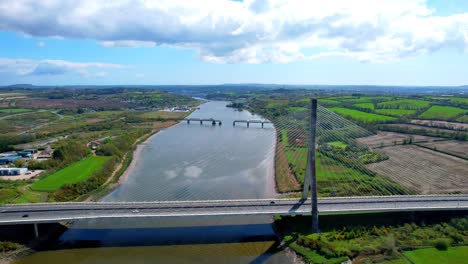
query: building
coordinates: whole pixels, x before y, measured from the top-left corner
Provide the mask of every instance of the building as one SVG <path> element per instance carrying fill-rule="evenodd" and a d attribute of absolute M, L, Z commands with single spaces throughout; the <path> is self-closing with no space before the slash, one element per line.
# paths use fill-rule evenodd
<path fill-rule="evenodd" d="M 88 147 L 94 150 L 98 148 L 101 144 L 101 142 L 99 141 L 93 141 L 88 143 Z"/>
<path fill-rule="evenodd" d="M 14 162 L 21 159 L 23 157 L 19 156 L 15 155 L 16 156 L 8 156 L 1 158 L 0 159 L 0 165 L 6 165 L 11 163 L 15 163 Z"/>
<path fill-rule="evenodd" d="M 17 155 L 16 152 L 3 152 L 5 153 L 0 153 L 0 158 L 6 157 L 9 156 L 15 156 Z"/>
<path fill-rule="evenodd" d="M 27 172 L 29 170 L 26 168 L 0 168 L 0 176 L 18 176 Z"/>
<path fill-rule="evenodd" d="M 23 158 L 31 158 L 29 159 L 33 158 L 33 154 L 29 151 L 21 151 L 17 152 L 17 155 L 21 156 Z"/>

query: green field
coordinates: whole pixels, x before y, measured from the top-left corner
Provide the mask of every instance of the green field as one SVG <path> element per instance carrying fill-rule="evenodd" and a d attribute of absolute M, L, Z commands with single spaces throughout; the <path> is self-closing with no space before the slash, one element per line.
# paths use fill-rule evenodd
<path fill-rule="evenodd" d="M 373 111 L 377 112 L 376 113 L 390 116 L 394 116 L 399 117 L 404 116 L 411 115 L 415 114 L 416 110 L 398 109 L 377 109 Z"/>
<path fill-rule="evenodd" d="M 393 101 L 378 103 L 378 108 L 400 109 L 411 109 L 415 110 L 425 108 L 429 106 L 430 102 L 426 101 L 410 99 L 400 99 L 402 100 L 397 100 Z"/>
<path fill-rule="evenodd" d="M 345 117 L 349 117 L 355 120 L 368 123 L 387 122 L 396 120 L 396 118 L 387 116 L 370 113 L 360 111 L 352 109 L 345 108 L 339 107 L 333 107 L 335 108 L 330 108 L 328 109 L 336 113 Z"/>
<path fill-rule="evenodd" d="M 320 99 L 322 98 L 318 99 L 318 103 L 321 104 L 328 106 L 339 106 L 341 103 L 338 101 L 331 99 Z M 309 103 L 310 101 L 310 99 L 300 99 L 302 100 L 298 100 L 298 102 Z"/>
<path fill-rule="evenodd" d="M 339 141 L 334 141 L 332 142 L 328 142 L 327 144 L 337 147 L 344 149 L 347 147 L 347 144 L 343 142 Z"/>
<path fill-rule="evenodd" d="M 46 200 L 44 196 L 45 195 L 46 197 L 45 193 L 36 192 L 31 190 L 27 189 L 22 195 L 17 198 L 14 202 L 18 204 L 28 203 L 32 203 L 45 202 Z"/>
<path fill-rule="evenodd" d="M 374 104 L 372 103 L 362 103 L 358 104 L 353 105 L 358 108 L 360 108 L 374 110 Z"/>
<path fill-rule="evenodd" d="M 457 116 L 468 112 L 468 110 L 456 107 L 444 106 L 433 106 L 419 116 L 419 118 L 425 119 L 440 120 L 449 120 L 456 117 Z"/>
<path fill-rule="evenodd" d="M 91 176 L 95 172 L 102 168 L 106 161 L 110 159 L 110 157 L 98 156 L 91 156 L 83 160 L 76 162 L 69 166 L 56 172 L 37 182 L 31 186 L 31 189 L 37 191 L 43 191 L 50 192 L 54 191 L 58 189 L 64 185 L 79 182 L 85 180 Z"/>
<path fill-rule="evenodd" d="M 468 105 L 468 98 L 462 97 L 454 97 L 449 100 L 451 103 L 458 104 Z"/>
<path fill-rule="evenodd" d="M 13 114 L 27 112 L 33 111 L 31 109 L 19 108 L 5 108 L 7 109 L 3 108 L 5 109 L 0 109 L 0 113 L 2 114 L 6 113 L 7 114 Z"/>
<path fill-rule="evenodd" d="M 418 249 L 420 250 L 408 251 L 404 252 L 404 255 L 411 260 L 414 264 L 436 264 L 447 263 L 468 264 L 468 246 L 462 246 L 458 247 L 451 247 L 445 251 L 441 251 L 434 248 Z"/>
<path fill-rule="evenodd" d="M 457 122 L 468 123 L 468 115 L 466 114 L 462 116 L 457 118 L 456 120 Z"/>

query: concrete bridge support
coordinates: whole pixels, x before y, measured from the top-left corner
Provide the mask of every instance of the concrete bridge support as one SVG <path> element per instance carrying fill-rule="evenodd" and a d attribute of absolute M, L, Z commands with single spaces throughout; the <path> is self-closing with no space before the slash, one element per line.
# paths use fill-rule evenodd
<path fill-rule="evenodd" d="M 317 192 L 316 169 L 316 160 L 315 151 L 316 141 L 315 143 L 316 135 L 317 109 L 317 99 L 312 98 L 310 105 L 311 112 L 309 124 L 309 143 L 307 164 L 306 171 L 306 176 L 304 182 L 302 197 L 303 200 L 307 199 L 309 191 L 311 192 L 311 201 L 312 209 L 311 207 L 312 219 L 312 233 L 319 233 L 318 211 Z"/>
<path fill-rule="evenodd" d="M 34 232 L 36 240 L 38 237 L 39 239 L 39 235 L 38 224 L 36 223 L 34 223 Z"/>

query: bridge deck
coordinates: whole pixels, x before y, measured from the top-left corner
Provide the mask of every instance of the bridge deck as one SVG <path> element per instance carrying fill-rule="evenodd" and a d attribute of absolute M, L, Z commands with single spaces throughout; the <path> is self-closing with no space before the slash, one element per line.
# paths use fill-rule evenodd
<path fill-rule="evenodd" d="M 117 202 L 109 203 L 93 202 L 71 203 L 55 203 L 12 205 L 0 206 L 0 224 L 49 223 L 84 219 L 115 218 L 162 217 L 224 216 L 267 215 L 295 215 L 310 214 L 311 208 L 310 200 L 301 201 L 294 199 L 262 199 L 258 200 L 229 200 L 207 201 L 140 202 Z M 377 212 L 421 210 L 468 210 L 468 195 L 443 195 L 441 196 L 395 196 L 373 197 L 331 198 L 319 199 L 319 213 Z"/>

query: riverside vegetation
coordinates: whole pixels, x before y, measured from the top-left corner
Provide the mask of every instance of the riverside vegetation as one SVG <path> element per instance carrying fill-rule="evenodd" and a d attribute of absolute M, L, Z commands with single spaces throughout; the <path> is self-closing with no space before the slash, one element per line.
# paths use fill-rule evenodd
<path fill-rule="evenodd" d="M 468 255 L 468 216 L 462 213 L 457 216 L 437 215 L 433 213 L 420 213 L 416 214 L 406 213 L 387 213 L 383 214 L 331 215 L 320 216 L 321 226 L 321 233 L 317 234 L 309 233 L 311 217 L 301 216 L 277 218 L 276 223 L 283 237 L 283 242 L 300 255 L 309 263 L 341 263 L 350 259 L 355 263 L 463 263 Z M 431 251 L 434 259 L 428 262 L 423 261 Z M 436 262 L 441 258 L 446 258 L 450 262 Z"/>

